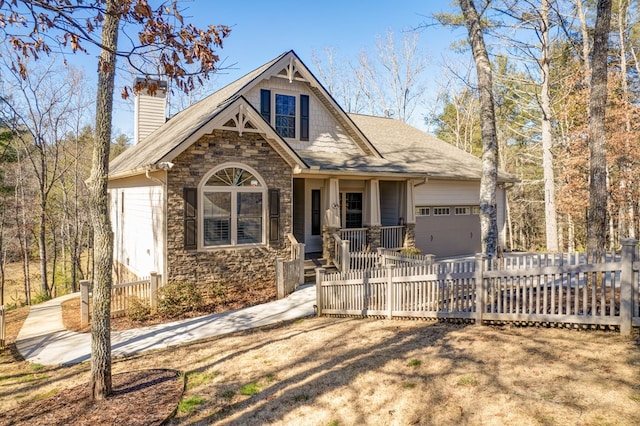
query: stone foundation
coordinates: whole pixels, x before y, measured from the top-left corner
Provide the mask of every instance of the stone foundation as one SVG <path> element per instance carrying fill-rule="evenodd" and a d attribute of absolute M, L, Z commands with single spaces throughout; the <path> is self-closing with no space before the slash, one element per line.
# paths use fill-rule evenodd
<path fill-rule="evenodd" d="M 327 265 L 335 256 L 335 251 L 334 240 L 332 237 L 333 234 L 339 230 L 339 228 L 331 227 L 323 227 L 322 234 L 323 254 L 323 258 L 327 261 Z"/>
<path fill-rule="evenodd" d="M 381 245 L 381 240 L 382 232 L 380 226 L 370 226 L 367 230 L 367 237 L 369 249 L 373 251 L 377 250 Z"/>
<path fill-rule="evenodd" d="M 416 227 L 415 223 L 408 223 L 404 226 L 406 226 L 404 242 L 403 247 L 406 248 L 414 248 L 416 247 L 415 240 L 415 227 Z"/>

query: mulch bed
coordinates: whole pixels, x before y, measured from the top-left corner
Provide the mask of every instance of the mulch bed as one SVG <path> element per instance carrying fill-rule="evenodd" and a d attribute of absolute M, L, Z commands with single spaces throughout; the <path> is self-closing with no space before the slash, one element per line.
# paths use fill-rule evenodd
<path fill-rule="evenodd" d="M 175 370 L 153 369 L 116 374 L 112 376 L 114 394 L 105 400 L 93 403 L 90 399 L 90 388 L 89 384 L 58 391 L 51 397 L 22 404 L 18 407 L 3 414 L 0 418 L 0 425 L 89 425 L 160 425 L 174 414 L 184 391 L 184 380 Z"/>

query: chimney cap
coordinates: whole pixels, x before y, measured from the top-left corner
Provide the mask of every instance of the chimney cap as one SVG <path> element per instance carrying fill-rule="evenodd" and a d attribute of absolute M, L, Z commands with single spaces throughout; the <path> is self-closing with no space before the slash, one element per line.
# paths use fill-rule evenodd
<path fill-rule="evenodd" d="M 163 80 L 153 78 L 143 77 L 137 77 L 134 82 L 134 86 L 137 86 L 141 84 L 153 84 L 157 85 L 157 90 L 165 90 L 166 92 L 167 86 L 167 82 Z"/>

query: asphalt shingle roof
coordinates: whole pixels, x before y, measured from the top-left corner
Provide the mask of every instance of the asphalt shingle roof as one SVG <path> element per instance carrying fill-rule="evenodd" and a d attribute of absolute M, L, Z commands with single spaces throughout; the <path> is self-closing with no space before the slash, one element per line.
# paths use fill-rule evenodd
<path fill-rule="evenodd" d="M 391 173 L 427 175 L 433 179 L 480 180 L 482 173 L 482 164 L 480 159 L 414 127 L 395 119 L 356 114 L 347 114 L 351 120 L 384 158 L 377 158 L 371 155 L 356 155 L 347 153 L 304 150 L 296 151 L 300 158 L 310 167 L 316 166 L 323 170 L 368 173 Z M 244 88 L 270 69 L 269 68 L 290 52 L 286 52 L 179 113 L 138 144 L 129 149 L 110 163 L 110 176 L 116 176 L 131 173 L 141 172 L 147 167 L 156 165 L 219 113 L 231 102 L 237 99 Z M 504 181 L 515 180 L 513 176 L 500 171 L 499 179 Z"/>

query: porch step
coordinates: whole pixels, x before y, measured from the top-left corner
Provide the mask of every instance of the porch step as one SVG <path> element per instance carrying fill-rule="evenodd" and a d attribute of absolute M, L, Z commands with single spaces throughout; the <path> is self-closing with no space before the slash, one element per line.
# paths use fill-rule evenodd
<path fill-rule="evenodd" d="M 337 268 L 332 265 L 328 266 L 326 260 L 322 258 L 313 258 L 311 259 L 306 259 L 304 263 L 304 269 L 305 283 L 315 283 L 316 275 L 315 269 L 319 267 L 325 268 L 326 272 L 337 272 Z"/>

